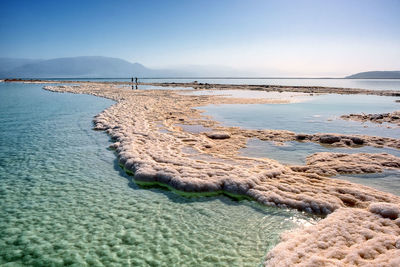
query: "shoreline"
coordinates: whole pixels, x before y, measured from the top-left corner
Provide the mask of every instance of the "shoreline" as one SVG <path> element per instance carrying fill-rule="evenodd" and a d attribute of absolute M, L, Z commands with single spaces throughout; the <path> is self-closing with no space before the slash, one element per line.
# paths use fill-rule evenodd
<path fill-rule="evenodd" d="M 388 113 L 376 114 L 354 114 L 342 115 L 341 118 L 345 120 L 350 120 L 363 122 L 367 122 L 367 121 L 378 124 L 382 124 L 385 123 L 400 126 L 400 110 L 399 110 Z"/>
<path fill-rule="evenodd" d="M 112 84 L 86 83 L 79 86 L 54 86 L 44 88 L 50 91 L 90 94 L 114 100 L 118 102 L 95 117 L 95 130 L 104 130 L 116 141 L 113 145 L 119 156 L 119 162 L 134 175 L 134 179 L 143 182 L 156 182 L 165 184 L 179 190 L 198 192 L 225 190 L 230 193 L 247 195 L 262 204 L 288 208 L 293 208 L 316 214 L 341 214 L 343 209 L 350 209 L 355 213 L 363 214 L 367 211 L 374 214 L 385 221 L 389 230 L 399 224 L 398 211 L 395 219 L 385 218 L 387 211 L 399 209 L 400 197 L 363 186 L 343 181 L 335 181 L 320 174 L 313 168 L 306 170 L 287 167 L 273 160 L 237 157 L 237 150 L 251 135 L 251 131 L 243 132 L 237 127 L 222 127 L 201 115 L 194 107 L 208 103 L 225 103 L 240 102 L 240 100 L 214 96 L 182 96 L 173 92 L 142 90 L 134 91 L 116 87 Z M 218 131 L 231 130 L 227 139 L 211 138 L 203 134 L 191 134 L 175 128 L 175 124 L 189 121 L 189 125 L 195 118 L 202 126 L 211 126 Z M 345 161 L 351 165 L 361 161 L 367 161 L 368 172 L 379 171 L 379 155 L 372 159 L 366 154 L 358 154 L 353 162 L 354 154 Z M 193 158 L 178 149 L 185 147 L 191 147 L 207 155 L 214 156 L 209 161 Z M 289 138 L 296 138 L 294 134 L 287 131 L 269 131 L 266 136 L 277 136 L 282 139 Z M 165 134 L 158 132 L 155 123 L 160 120 L 173 134 Z M 268 255 L 269 260 L 278 259 L 281 254 L 274 249 Z M 385 201 L 384 209 L 370 211 L 372 206 Z M 328 163 L 315 167 L 319 170 L 332 170 Z M 336 153 L 328 153 L 323 157 L 325 161 Z M 399 159 L 393 156 L 392 162 L 396 163 Z M 383 161 L 387 161 L 387 156 L 382 154 Z M 383 253 L 385 261 L 391 260 Z M 358 170 L 365 171 L 362 166 L 358 166 Z M 318 238 L 318 233 L 309 239 Z M 320 222 L 333 217 L 330 215 Z M 388 168 L 400 168 L 394 165 Z M 231 146 L 238 140 L 238 144 Z M 213 162 L 217 158 L 220 162 Z M 350 172 L 356 170 L 349 168 Z M 250 99 L 245 103 L 251 103 Z M 399 140 L 394 139 L 395 144 Z M 341 143 L 337 141 L 331 144 Z"/>
<path fill-rule="evenodd" d="M 389 96 L 400 97 L 400 90 L 375 90 L 356 88 L 333 87 L 317 86 L 305 86 L 273 85 L 229 84 L 213 84 L 193 82 L 187 83 L 163 82 L 158 83 L 156 82 L 139 82 L 138 85 L 147 85 L 169 87 L 185 87 L 192 88 L 196 90 L 210 89 L 217 90 L 224 90 L 228 89 L 233 90 L 250 90 L 272 92 L 280 91 L 285 92 L 294 92 L 316 94 L 359 94 L 383 96 Z M 118 81 L 96 81 L 50 80 L 24 79 L 6 79 L 2 82 L 18 82 L 27 83 L 50 84 L 97 84 L 120 85 L 132 85 L 132 82 Z"/>

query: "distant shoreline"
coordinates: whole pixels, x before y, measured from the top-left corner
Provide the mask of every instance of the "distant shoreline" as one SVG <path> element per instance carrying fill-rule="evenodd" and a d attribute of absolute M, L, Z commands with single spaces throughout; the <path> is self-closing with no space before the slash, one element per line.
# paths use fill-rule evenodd
<path fill-rule="evenodd" d="M 210 83 L 188 82 L 177 83 L 175 82 L 139 82 L 138 85 L 147 85 L 171 87 L 190 87 L 196 89 L 211 89 L 209 88 L 224 89 L 249 90 L 264 91 L 271 91 L 294 92 L 308 93 L 312 94 L 317 93 L 351 94 L 361 94 L 370 95 L 387 96 L 400 97 L 400 90 L 376 90 L 356 88 L 333 87 L 315 86 L 302 86 L 280 85 L 263 85 L 241 84 L 216 84 Z M 29 79 L 5 79 L 4 82 L 12 82 L 35 83 L 43 84 L 58 83 L 63 83 L 67 84 L 76 83 L 91 83 L 96 84 L 96 83 L 120 85 L 132 85 L 132 82 L 128 81 L 102 81 L 100 82 L 83 80 L 51 80 Z"/>
<path fill-rule="evenodd" d="M 206 77 L 138 77 L 138 79 L 167 80 L 172 79 L 170 80 L 189 79 L 214 79 L 218 80 L 218 79 L 222 80 L 227 79 L 234 79 L 241 80 L 239 79 L 252 80 L 256 79 L 261 80 L 267 80 L 271 79 L 282 80 L 288 79 L 289 80 L 332 80 L 400 80 L 400 77 L 396 78 L 360 78 L 354 77 L 356 78 L 344 77 L 214 77 L 210 77 L 204 76 Z M 27 77 L 25 78 L 3 78 L 3 80 L 61 80 L 66 79 L 86 80 L 90 79 L 97 80 L 107 80 L 111 79 L 118 80 L 124 80 L 133 78 L 131 77 L 84 77 L 86 78 L 80 77 L 52 77 L 54 78 L 47 77 L 33 78 Z"/>

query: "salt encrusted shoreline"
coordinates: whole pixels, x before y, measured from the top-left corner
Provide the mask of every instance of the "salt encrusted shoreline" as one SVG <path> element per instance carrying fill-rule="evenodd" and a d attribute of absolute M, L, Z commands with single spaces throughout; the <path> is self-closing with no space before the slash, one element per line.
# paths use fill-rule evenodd
<path fill-rule="evenodd" d="M 320 153 L 311 155 L 306 166 L 285 166 L 274 160 L 249 158 L 238 156 L 238 149 L 245 146 L 247 139 L 255 137 L 265 140 L 281 141 L 298 140 L 342 146 L 364 145 L 389 146 L 399 149 L 399 140 L 395 139 L 363 136 L 348 136 L 319 134 L 315 135 L 303 135 L 285 131 L 269 131 L 245 130 L 235 127 L 223 127 L 203 115 L 193 107 L 209 104 L 228 103 L 274 103 L 270 100 L 236 99 L 213 96 L 200 96 L 180 95 L 173 91 L 128 90 L 111 84 L 83 83 L 78 86 L 46 86 L 45 89 L 56 92 L 68 92 L 82 94 L 90 94 L 111 99 L 117 102 L 94 118 L 96 130 L 105 130 L 116 142 L 112 145 L 117 151 L 120 163 L 134 175 L 134 179 L 138 181 L 163 183 L 182 191 L 193 192 L 225 191 L 229 193 L 245 195 L 263 204 L 294 208 L 316 214 L 331 214 L 316 225 L 305 229 L 298 229 L 286 235 L 281 243 L 268 254 L 266 263 L 271 266 L 292 266 L 296 264 L 307 266 L 340 265 L 396 264 L 400 257 L 399 222 L 400 197 L 364 186 L 326 177 L 339 172 L 354 173 L 373 172 L 380 171 L 384 168 L 399 168 L 399 158 L 385 154 L 362 154 L 342 155 L 334 153 Z M 221 133 L 225 138 L 218 138 L 202 133 L 183 132 L 177 124 L 183 124 L 208 126 Z M 367 248 L 376 252 L 367 252 L 362 248 Z M 338 163 L 342 164 L 343 169 L 338 168 Z"/>
<path fill-rule="evenodd" d="M 328 87 L 318 86 L 296 86 L 274 85 L 251 85 L 243 84 L 245 85 L 237 84 L 212 84 L 192 82 L 190 83 L 142 83 L 142 84 L 163 86 L 170 87 L 191 87 L 198 90 L 204 89 L 223 90 L 230 90 L 234 89 L 239 90 L 250 90 L 272 92 L 297 92 L 314 94 L 324 94 L 328 93 L 341 94 L 362 94 L 367 95 L 390 96 L 400 96 L 400 92 L 395 90 L 372 90 L 357 88 Z"/>
<path fill-rule="evenodd" d="M 358 94 L 384 96 L 395 96 L 400 97 L 400 92 L 396 90 L 372 90 L 357 88 L 330 87 L 316 86 L 295 86 L 273 85 L 269 85 L 225 84 L 213 84 L 193 82 L 187 83 L 177 83 L 173 82 L 167 83 L 152 83 L 140 82 L 139 85 L 148 85 L 168 87 L 186 87 L 198 90 L 206 89 L 221 90 L 233 89 L 238 90 L 248 90 L 272 92 L 297 92 L 313 94 L 325 94 L 329 93 L 338 94 Z M 47 80 L 12 79 L 11 79 L 5 79 L 4 82 L 19 82 L 26 83 L 49 84 L 59 83 L 66 84 L 88 84 L 111 85 L 132 85 L 132 82 L 118 81 L 103 81 L 99 82 L 87 81 L 59 80 L 55 81 Z"/>
<path fill-rule="evenodd" d="M 342 115 L 341 118 L 347 120 L 352 120 L 364 122 L 369 121 L 375 123 L 381 124 L 384 123 L 397 124 L 397 126 L 400 126 L 400 110 L 398 110 L 390 113 L 374 114 L 356 114 Z"/>

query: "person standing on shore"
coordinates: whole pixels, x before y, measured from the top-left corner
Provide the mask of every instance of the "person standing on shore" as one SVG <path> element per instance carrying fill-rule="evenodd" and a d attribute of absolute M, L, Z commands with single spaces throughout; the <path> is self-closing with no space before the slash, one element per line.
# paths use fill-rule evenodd
<path fill-rule="evenodd" d="M 134 78 L 132 76 L 131 79 L 132 91 L 134 88 L 134 84 L 133 86 Z"/>

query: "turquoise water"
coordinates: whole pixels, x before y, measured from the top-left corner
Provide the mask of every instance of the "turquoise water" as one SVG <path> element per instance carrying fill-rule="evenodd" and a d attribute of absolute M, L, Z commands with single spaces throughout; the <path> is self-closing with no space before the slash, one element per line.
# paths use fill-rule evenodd
<path fill-rule="evenodd" d="M 144 78 L 140 78 L 139 82 L 152 82 L 156 83 L 161 82 L 174 82 L 178 83 L 198 81 L 200 83 L 234 84 L 272 85 L 304 86 L 320 86 L 331 87 L 354 88 L 358 88 L 374 90 L 400 90 L 400 79 L 322 79 L 291 79 L 283 78 L 279 79 L 263 78 L 264 79 L 256 78 L 246 78 L 248 79 L 239 78 L 235 79 L 231 78 L 189 78 L 178 79 L 174 78 L 162 78 L 158 79 Z M 101 81 L 122 81 L 129 82 L 131 78 L 123 79 L 124 78 L 118 79 L 82 79 L 73 78 L 69 79 L 53 79 L 56 80 L 78 80 Z"/>
<path fill-rule="evenodd" d="M 211 116 L 216 120 L 227 126 L 238 126 L 251 129 L 268 129 L 287 130 L 299 133 L 319 133 L 363 134 L 374 136 L 380 136 L 398 138 L 400 135 L 400 128 L 395 126 L 388 128 L 384 125 L 376 124 L 365 122 L 348 121 L 339 119 L 341 115 L 353 113 L 379 113 L 390 112 L 400 109 L 400 104 L 394 101 L 398 98 L 391 97 L 360 95 L 342 95 L 329 94 L 313 96 L 304 101 L 288 104 L 258 104 L 252 105 L 240 104 L 218 105 L 211 105 L 197 108 L 205 111 L 205 115 Z"/>
<path fill-rule="evenodd" d="M 159 189 L 140 189 L 118 167 L 115 154 L 107 148 L 110 143 L 107 134 L 91 130 L 93 116 L 110 105 L 111 101 L 91 96 L 53 93 L 42 90 L 40 85 L 16 84 L 0 84 L 0 265 L 51 266 L 73 265 L 78 266 L 229 266 L 257 266 L 262 262 L 265 255 L 277 242 L 280 232 L 315 220 L 299 212 L 260 206 L 254 202 L 244 201 L 237 202 L 225 197 L 187 198 Z"/>

